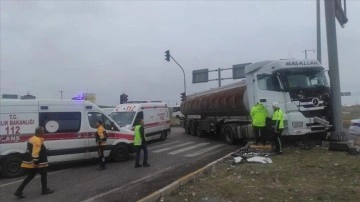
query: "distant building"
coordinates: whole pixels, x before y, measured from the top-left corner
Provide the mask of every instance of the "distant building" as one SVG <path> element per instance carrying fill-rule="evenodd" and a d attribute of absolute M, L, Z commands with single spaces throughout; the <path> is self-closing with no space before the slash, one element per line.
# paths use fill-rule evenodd
<path fill-rule="evenodd" d="M 29 99 L 36 99 L 36 96 L 35 96 L 28 94 L 27 95 L 21 96 L 20 95 L 20 99 L 24 99 L 22 100 Z"/>

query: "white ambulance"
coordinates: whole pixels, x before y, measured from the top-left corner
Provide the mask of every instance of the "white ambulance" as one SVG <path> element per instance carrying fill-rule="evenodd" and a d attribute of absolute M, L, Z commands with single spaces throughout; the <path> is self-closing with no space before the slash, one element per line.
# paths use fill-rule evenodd
<path fill-rule="evenodd" d="M 166 103 L 158 102 L 149 102 L 147 103 L 132 103 L 122 104 L 118 105 L 115 109 L 110 115 L 120 127 L 128 129 L 133 130 L 137 120 L 143 118 L 144 122 L 145 140 L 151 140 L 156 139 L 165 140 L 169 134 L 171 130 L 170 125 L 170 120 L 168 107 Z"/>
<path fill-rule="evenodd" d="M 133 151 L 133 142 L 134 136 L 132 131 L 125 128 L 121 128 L 107 115 L 97 106 L 91 102 L 78 100 L 0 100 L 0 152 L 1 174 L 6 177 L 14 177 L 20 175 L 23 171 L 20 167 L 22 156 L 21 154 L 25 152 L 27 145 L 27 140 L 33 135 L 37 126 L 43 126 L 45 129 L 45 145 L 48 150 L 48 161 L 51 163 L 94 158 L 98 158 L 97 147 L 95 141 L 95 134 L 97 130 L 95 124 L 98 120 L 102 121 L 109 136 L 106 148 L 104 155 L 116 161 L 125 161 Z"/>

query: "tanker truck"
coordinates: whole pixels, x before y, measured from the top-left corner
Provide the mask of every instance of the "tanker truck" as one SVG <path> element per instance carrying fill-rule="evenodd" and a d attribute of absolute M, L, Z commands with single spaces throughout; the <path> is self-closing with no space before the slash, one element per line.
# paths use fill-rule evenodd
<path fill-rule="evenodd" d="M 197 136 L 202 136 L 206 134 L 222 135 L 227 143 L 233 144 L 239 140 L 251 140 L 254 136 L 251 123 L 250 110 L 257 102 L 264 104 L 267 108 L 270 116 L 273 114 L 272 103 L 277 101 L 284 114 L 284 127 L 283 136 L 294 137 L 311 137 L 324 138 L 332 128 L 332 118 L 330 98 L 330 87 L 324 69 L 318 61 L 314 60 L 277 60 L 273 61 L 263 61 L 250 64 L 244 67 L 242 80 L 235 83 L 186 96 L 185 100 L 181 104 L 180 110 L 184 116 L 182 125 L 185 129 L 185 133 Z"/>

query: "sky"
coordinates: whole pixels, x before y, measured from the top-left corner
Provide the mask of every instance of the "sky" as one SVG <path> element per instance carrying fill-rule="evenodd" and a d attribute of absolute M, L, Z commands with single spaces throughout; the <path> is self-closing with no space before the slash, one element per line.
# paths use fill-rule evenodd
<path fill-rule="evenodd" d="M 78 0 L 56 1 L 20 1 L 0 0 L 0 94 L 15 94 L 24 95 L 30 93 L 40 99 L 60 99 L 61 95 L 65 100 L 85 92 L 96 94 L 96 104 L 116 106 L 119 102 L 121 93 L 126 93 L 129 100 L 161 100 L 171 105 L 180 104 L 180 95 L 184 90 L 183 72 L 175 62 L 165 60 L 165 51 L 170 49 L 170 54 L 185 70 L 187 95 L 219 86 L 217 80 L 199 84 L 192 84 L 192 70 L 204 69 L 214 70 L 220 68 L 230 68 L 236 64 L 289 58 L 304 59 L 306 49 L 308 59 L 316 59 L 316 53 L 309 50 L 316 50 L 316 0 L 288 1 L 171 1 L 82 1 Z M 360 55 L 360 1 L 347 0 L 347 15 L 349 20 L 343 29 L 336 21 L 341 92 L 353 92 L 353 96 L 343 97 L 342 104 L 360 104 L 359 74 L 356 68 L 360 67 L 356 61 Z M 322 65 L 328 70 L 328 64 L 324 2 L 321 0 Z M 225 70 L 221 73 L 223 78 L 231 77 L 231 70 Z M 217 72 L 209 72 L 209 79 L 217 79 Z M 223 85 L 238 81 L 229 79 L 221 81 Z"/>

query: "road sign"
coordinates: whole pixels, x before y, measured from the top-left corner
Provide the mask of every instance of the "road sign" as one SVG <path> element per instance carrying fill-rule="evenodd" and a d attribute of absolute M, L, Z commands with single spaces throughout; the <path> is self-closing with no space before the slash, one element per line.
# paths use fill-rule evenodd
<path fill-rule="evenodd" d="M 243 64 L 239 64 L 233 65 L 232 72 L 233 70 L 233 79 L 236 79 L 245 78 L 245 66 L 249 65 L 250 64 L 252 63 L 245 63 Z"/>
<path fill-rule="evenodd" d="M 201 83 L 208 82 L 208 73 L 209 73 L 208 69 L 201 69 L 199 70 L 193 70 L 193 76 L 192 83 Z"/>

